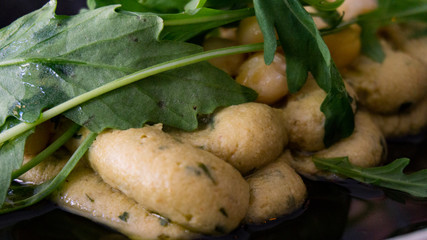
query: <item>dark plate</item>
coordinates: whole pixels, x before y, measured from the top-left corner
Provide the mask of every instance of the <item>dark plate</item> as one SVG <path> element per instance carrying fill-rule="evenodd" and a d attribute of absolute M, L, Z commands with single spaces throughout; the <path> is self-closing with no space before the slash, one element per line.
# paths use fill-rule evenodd
<path fill-rule="evenodd" d="M 427 200 L 412 199 L 401 193 L 379 189 L 352 181 L 345 181 L 332 183 L 325 181 L 313 181 L 305 179 L 309 194 L 305 207 L 298 212 L 290 216 L 286 216 L 262 225 L 247 225 L 239 227 L 232 234 L 222 237 L 205 239 L 313 239 L 383 239 L 395 236 L 404 236 L 408 233 L 423 229 L 420 239 L 427 239 Z M 45 240 L 56 239 L 84 240 L 89 239 L 127 239 L 126 237 L 110 229 L 86 219 L 60 210 L 52 203 L 47 200 L 27 209 L 0 216 L 0 239 L 23 240 L 34 240 L 41 239 Z M 412 159 L 411 163 L 406 170 L 410 172 L 420 169 L 427 168 L 427 138 L 425 133 L 419 135 L 393 141 L 389 141 L 389 161 L 401 157 L 408 157 Z M 20 0 L 6 1 L 0 1 L 0 27 L 4 27 L 17 18 L 44 5 L 48 0 Z M 57 14 L 69 15 L 77 13 L 80 8 L 85 5 L 86 0 L 59 0 Z"/>

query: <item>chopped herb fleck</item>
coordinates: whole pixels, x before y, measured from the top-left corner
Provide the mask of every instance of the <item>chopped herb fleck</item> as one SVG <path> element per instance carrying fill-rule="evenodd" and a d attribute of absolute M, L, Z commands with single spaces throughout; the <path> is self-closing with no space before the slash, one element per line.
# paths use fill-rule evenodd
<path fill-rule="evenodd" d="M 169 221 L 171 220 L 155 212 L 150 213 L 159 219 L 159 221 L 160 225 L 166 227 L 164 226 L 168 226 L 171 221 Z"/>
<path fill-rule="evenodd" d="M 119 217 L 119 219 L 125 222 L 127 222 L 127 221 L 129 218 L 129 213 L 125 211 L 125 212 L 122 213 Z"/>
<path fill-rule="evenodd" d="M 225 209 L 226 208 L 220 208 L 219 211 L 226 217 L 228 217 L 228 215 Z"/>
<path fill-rule="evenodd" d="M 185 215 L 184 216 L 187 221 L 191 221 L 191 220 L 193 217 L 193 215 L 189 214 Z"/>
<path fill-rule="evenodd" d="M 216 186 L 217 182 L 216 181 L 211 174 L 208 168 L 205 164 L 201 163 L 200 164 L 199 162 L 198 167 L 202 169 L 205 174 L 210 178 L 214 185 L 215 184 Z"/>
<path fill-rule="evenodd" d="M 163 226 L 167 226 L 169 223 L 169 219 L 162 217 L 160 218 L 159 219 L 160 225 Z"/>
<path fill-rule="evenodd" d="M 88 199 L 93 203 L 95 200 L 86 193 L 87 194 L 85 194 Z"/>
<path fill-rule="evenodd" d="M 195 168 L 191 166 L 186 166 L 186 167 L 185 169 L 190 172 L 195 174 L 196 176 L 200 176 L 202 174 L 200 170 Z"/>

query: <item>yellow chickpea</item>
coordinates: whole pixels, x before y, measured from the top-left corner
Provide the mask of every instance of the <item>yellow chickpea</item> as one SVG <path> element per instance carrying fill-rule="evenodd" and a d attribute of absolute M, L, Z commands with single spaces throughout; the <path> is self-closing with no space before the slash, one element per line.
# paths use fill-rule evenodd
<path fill-rule="evenodd" d="M 256 17 L 248 17 L 250 18 L 243 19 L 240 23 L 237 32 L 237 41 L 241 44 L 249 44 L 262 42 L 264 41 L 262 33 L 257 21 Z"/>
<path fill-rule="evenodd" d="M 236 54 L 238 55 L 226 56 L 220 57 L 208 60 L 209 63 L 220 69 L 224 71 L 231 76 L 236 76 L 240 65 L 244 62 L 245 58 L 245 54 Z M 235 42 L 229 39 L 220 38 L 216 37 L 212 37 L 205 40 L 203 45 L 205 50 L 210 50 L 227 47 L 235 46 L 236 44 Z"/>
<path fill-rule="evenodd" d="M 324 40 L 330 51 L 333 60 L 338 68 L 346 67 L 355 60 L 355 58 L 359 56 L 361 48 L 360 34 L 361 30 L 359 26 L 354 24 L 347 28 L 339 32 L 329 35 L 323 37 Z"/>
<path fill-rule="evenodd" d="M 288 93 L 285 58 L 282 54 L 278 53 L 275 54 L 273 62 L 269 65 L 265 65 L 263 52 L 260 52 L 253 55 L 243 63 L 239 70 L 239 73 L 236 78 L 237 82 L 254 90 L 258 93 L 258 97 L 255 101 L 268 104 L 275 103 Z"/>

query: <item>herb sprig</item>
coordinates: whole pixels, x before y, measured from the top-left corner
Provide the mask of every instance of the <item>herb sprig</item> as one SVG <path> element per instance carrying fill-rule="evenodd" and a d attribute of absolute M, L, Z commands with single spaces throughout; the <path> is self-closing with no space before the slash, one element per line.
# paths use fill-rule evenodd
<path fill-rule="evenodd" d="M 313 75 L 316 81 L 321 88 L 326 91 L 327 95 L 321 106 L 321 110 L 326 116 L 324 141 L 325 146 L 329 146 L 341 139 L 351 135 L 354 128 L 354 115 L 351 106 L 351 102 L 353 101 L 346 91 L 342 78 L 335 65 L 332 59 L 328 49 L 311 17 L 297 1 L 283 0 L 254 0 L 256 15 L 264 37 L 265 47 L 265 62 L 268 64 L 272 62 L 277 47 L 276 40 L 276 31 L 286 56 L 288 87 L 291 92 L 297 92 L 305 83 L 309 72 Z"/>
<path fill-rule="evenodd" d="M 405 167 L 408 165 L 410 160 L 406 158 L 400 158 L 386 165 L 377 167 L 365 168 L 355 166 L 350 163 L 347 157 L 340 158 L 333 158 L 329 159 L 317 158 L 312 158 L 317 168 L 355 179 L 360 182 L 366 183 L 382 187 L 401 191 L 409 194 L 415 197 L 427 198 L 427 169 L 422 170 L 408 175 L 403 172 Z"/>

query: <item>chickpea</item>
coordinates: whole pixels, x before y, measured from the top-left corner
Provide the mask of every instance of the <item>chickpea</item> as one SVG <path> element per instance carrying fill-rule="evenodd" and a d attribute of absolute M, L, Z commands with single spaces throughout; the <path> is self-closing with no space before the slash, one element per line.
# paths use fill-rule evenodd
<path fill-rule="evenodd" d="M 268 104 L 275 103 L 288 93 L 285 58 L 282 54 L 276 53 L 273 61 L 269 66 L 264 63 L 263 51 L 253 55 L 243 63 L 239 70 L 239 73 L 236 78 L 236 82 L 253 89 L 258 93 L 258 97 L 255 101 Z"/>
<path fill-rule="evenodd" d="M 233 76 L 237 75 L 238 69 L 240 65 L 244 62 L 245 58 L 245 54 L 237 54 L 237 55 L 218 57 L 207 61 L 216 67 L 224 71 L 231 76 Z M 206 39 L 203 45 L 205 50 L 210 50 L 227 47 L 235 46 L 236 44 L 235 42 L 229 39 L 220 38 L 216 37 L 213 37 Z"/>
<path fill-rule="evenodd" d="M 237 41 L 237 27 L 229 28 L 221 27 L 217 30 L 219 30 L 219 37 L 224 39 L 228 39 L 233 41 Z"/>
<path fill-rule="evenodd" d="M 237 32 L 237 41 L 241 44 L 246 44 L 259 43 L 264 41 L 263 36 L 263 35 L 257 21 L 256 17 L 251 17 L 249 18 L 243 19 L 240 23 Z"/>
<path fill-rule="evenodd" d="M 361 30 L 359 26 L 354 24 L 347 28 L 337 33 L 325 36 L 323 38 L 330 51 L 333 60 L 338 68 L 346 67 L 351 63 L 359 56 L 361 48 L 360 34 Z"/>

